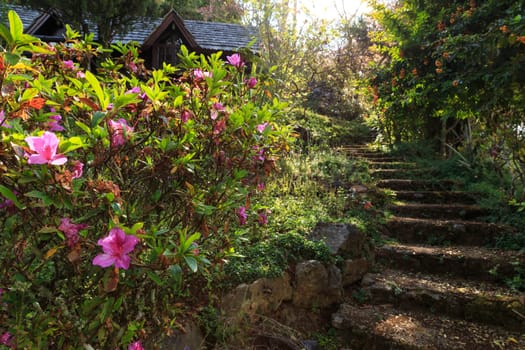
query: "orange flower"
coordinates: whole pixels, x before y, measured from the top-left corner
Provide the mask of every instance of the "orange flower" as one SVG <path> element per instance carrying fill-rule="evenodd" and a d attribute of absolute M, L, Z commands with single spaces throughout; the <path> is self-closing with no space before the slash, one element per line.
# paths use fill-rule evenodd
<path fill-rule="evenodd" d="M 369 201 L 367 201 L 363 203 L 363 207 L 366 211 L 367 210 L 373 207 L 373 204 Z"/>
<path fill-rule="evenodd" d="M 457 79 L 453 81 L 452 84 L 455 88 L 456 87 L 459 85 L 459 81 Z"/>
<path fill-rule="evenodd" d="M 6 70 L 5 69 L 5 68 L 3 56 L 0 56 L 0 71 Z"/>
<path fill-rule="evenodd" d="M 506 33 L 510 30 L 508 30 L 508 26 L 506 25 L 504 25 L 500 27 L 499 30 L 504 33 Z"/>
<path fill-rule="evenodd" d="M 443 69 L 439 68 L 438 68 L 435 70 L 437 74 L 441 74 L 443 71 Z"/>
<path fill-rule="evenodd" d="M 30 105 L 29 106 L 38 110 L 40 110 L 45 105 L 45 101 L 47 101 L 43 98 L 38 97 L 31 99 L 28 104 Z"/>
<path fill-rule="evenodd" d="M 418 71 L 417 68 L 413 68 L 412 71 L 411 71 L 414 76 L 417 76 L 418 75 Z"/>
<path fill-rule="evenodd" d="M 448 52 L 444 52 L 443 54 L 443 58 L 446 59 L 450 58 L 449 57 L 449 53 Z"/>
<path fill-rule="evenodd" d="M 435 66 L 437 67 L 441 67 L 442 66 L 442 62 L 440 60 L 436 60 L 435 62 Z"/>
<path fill-rule="evenodd" d="M 519 36 L 518 38 L 517 36 L 517 41 L 523 44 L 525 44 L 525 36 Z"/>

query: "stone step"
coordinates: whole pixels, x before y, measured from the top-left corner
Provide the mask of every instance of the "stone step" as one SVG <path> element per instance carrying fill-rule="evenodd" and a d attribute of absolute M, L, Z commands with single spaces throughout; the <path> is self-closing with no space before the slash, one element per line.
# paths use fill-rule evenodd
<path fill-rule="evenodd" d="M 396 191 L 409 191 L 420 190 L 424 191 L 433 190 L 451 190 L 455 186 L 459 184 L 453 180 L 440 180 L 436 181 L 432 180 L 405 179 L 383 179 L 378 181 L 377 186 L 380 188 L 388 189 Z"/>
<path fill-rule="evenodd" d="M 449 219 L 462 220 L 469 220 L 482 217 L 487 215 L 488 211 L 476 205 L 458 204 L 440 204 L 418 203 L 404 203 L 402 204 L 390 205 L 387 209 L 397 216 L 417 218 Z"/>
<path fill-rule="evenodd" d="M 394 308 L 390 305 L 358 306 L 345 303 L 340 306 L 338 311 L 332 315 L 332 325 L 346 342 L 346 347 L 351 349 L 370 350 L 394 349 L 399 350 L 446 350 L 453 349 L 480 350 L 497 349 L 516 350 L 525 348 L 525 336 L 502 328 L 449 318 L 433 314 L 403 311 Z"/>
<path fill-rule="evenodd" d="M 382 161 L 378 159 L 373 160 L 375 161 L 369 161 L 368 164 L 369 168 L 374 169 L 380 169 L 378 168 L 385 169 L 415 169 L 416 167 L 416 163 L 411 162 L 399 161 Z"/>
<path fill-rule="evenodd" d="M 409 191 L 395 191 L 395 195 L 398 200 L 432 204 L 433 203 L 451 203 L 472 204 L 476 202 L 474 193 L 467 192 L 461 191 L 415 191 L 411 190 Z"/>
<path fill-rule="evenodd" d="M 386 169 L 382 168 L 373 169 L 370 173 L 374 178 L 381 179 L 407 179 L 412 178 L 423 175 L 427 175 L 432 173 L 432 169 L 425 169 L 413 168 L 415 169 L 407 168 L 388 168 Z"/>
<path fill-rule="evenodd" d="M 497 237 L 505 234 L 509 234 L 514 231 L 510 226 L 474 221 L 452 220 L 436 220 L 415 218 L 399 217 L 391 217 L 385 225 L 390 237 L 397 239 L 401 242 L 406 243 L 417 243 L 435 245 L 446 245 L 455 244 L 471 246 L 478 246 L 493 245 Z"/>
<path fill-rule="evenodd" d="M 382 161 L 401 161 L 405 160 L 402 157 L 396 156 L 391 155 L 380 152 L 370 151 L 353 151 L 348 153 L 350 154 L 348 155 L 369 159 L 373 161 L 377 159 L 379 159 Z"/>
<path fill-rule="evenodd" d="M 383 154 L 373 155 L 371 154 L 367 155 L 363 155 L 355 154 L 354 157 L 359 158 L 366 160 L 371 161 L 374 163 L 389 163 L 387 164 L 394 163 L 402 163 L 404 162 L 403 158 L 391 156 L 387 156 Z"/>
<path fill-rule="evenodd" d="M 379 274 L 367 274 L 363 279 L 369 285 L 362 287 L 370 299 L 369 303 L 380 304 L 391 304 L 398 308 L 409 311 L 416 310 L 481 323 L 499 326 L 514 331 L 525 330 L 525 320 L 519 316 L 525 314 L 525 301 L 520 301 L 520 296 L 517 292 L 513 292 L 508 288 L 486 283 L 473 282 L 468 280 L 421 274 L 383 268 Z"/>
<path fill-rule="evenodd" d="M 381 265 L 413 272 L 422 272 L 441 275 L 453 276 L 494 283 L 504 284 L 515 276 L 519 268 L 525 265 L 525 253 L 484 248 L 480 247 L 462 246 L 445 247 L 409 244 L 394 243 L 375 248 L 376 261 Z"/>

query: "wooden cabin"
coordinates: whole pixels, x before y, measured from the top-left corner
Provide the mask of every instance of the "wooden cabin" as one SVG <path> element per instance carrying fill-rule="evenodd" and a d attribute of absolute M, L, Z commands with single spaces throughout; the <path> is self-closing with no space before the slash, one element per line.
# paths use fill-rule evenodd
<path fill-rule="evenodd" d="M 149 68 L 156 68 L 161 67 L 163 62 L 174 64 L 177 63 L 177 56 L 181 45 L 185 45 L 189 51 L 207 55 L 219 51 L 223 51 L 223 57 L 246 48 L 256 53 L 259 49 L 256 43 L 247 48 L 257 35 L 255 30 L 238 24 L 221 23 L 182 19 L 175 11 L 171 10 L 162 18 L 150 18 L 146 17 L 138 18 L 131 26 L 129 31 L 125 34 L 115 36 L 113 41 L 122 43 L 137 42 L 140 46 L 141 55 Z M 46 42 L 59 42 L 64 40 L 65 24 L 60 15 L 55 10 L 40 11 L 17 5 L 6 5 L 17 13 L 23 22 L 25 33 L 37 37 Z"/>

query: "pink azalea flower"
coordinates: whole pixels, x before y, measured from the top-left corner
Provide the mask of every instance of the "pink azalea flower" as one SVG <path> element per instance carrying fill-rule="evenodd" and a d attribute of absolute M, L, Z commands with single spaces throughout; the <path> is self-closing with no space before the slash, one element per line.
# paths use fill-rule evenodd
<path fill-rule="evenodd" d="M 216 102 L 212 104 L 213 109 L 214 109 L 218 111 L 225 111 L 225 107 L 220 102 Z"/>
<path fill-rule="evenodd" d="M 104 268 L 113 265 L 118 268 L 128 269 L 130 264 L 130 258 L 128 255 L 135 247 L 139 240 L 138 238 L 132 235 L 126 235 L 122 229 L 115 227 L 109 231 L 108 237 L 98 240 L 97 244 L 102 247 L 104 253 L 96 256 L 93 260 L 93 265 L 104 267 Z"/>
<path fill-rule="evenodd" d="M 256 78 L 252 77 L 251 77 L 245 81 L 246 84 L 249 89 L 254 89 L 258 82 Z"/>
<path fill-rule="evenodd" d="M 130 62 L 128 65 L 128 66 L 132 72 L 136 73 L 138 69 L 137 65 L 133 62 Z"/>
<path fill-rule="evenodd" d="M 221 112 L 225 111 L 225 109 L 223 105 L 221 103 L 217 102 L 212 105 L 212 109 L 210 115 L 210 116 L 212 120 L 216 120 L 219 114 L 219 112 Z"/>
<path fill-rule="evenodd" d="M 196 68 L 193 73 L 196 80 L 202 80 L 206 78 L 210 78 L 212 77 L 212 73 L 210 72 L 200 70 L 202 69 Z"/>
<path fill-rule="evenodd" d="M 67 239 L 67 243 L 68 247 L 73 248 L 78 241 L 79 237 L 78 232 L 88 227 L 88 225 L 84 224 L 75 224 L 71 222 L 69 218 L 62 218 L 58 229 L 62 231 L 65 235 Z"/>
<path fill-rule="evenodd" d="M 61 125 L 59 124 L 62 119 L 63 118 L 59 115 L 52 115 L 54 116 L 50 116 L 50 120 L 48 121 L 47 126 L 49 131 L 63 131 L 66 129 Z"/>
<path fill-rule="evenodd" d="M 128 346 L 128 350 L 144 350 L 144 348 L 141 343 L 140 341 L 135 341 Z"/>
<path fill-rule="evenodd" d="M 58 138 L 56 136 L 53 132 L 46 131 L 41 137 L 33 137 L 35 136 L 26 137 L 25 140 L 29 146 L 30 150 L 35 153 L 27 154 L 26 155 L 28 158 L 28 164 L 42 164 L 61 165 L 67 162 L 67 158 L 62 154 L 56 154 L 59 142 Z"/>
<path fill-rule="evenodd" d="M 72 178 L 74 179 L 79 178 L 82 176 L 83 172 L 83 168 L 84 164 L 81 162 L 77 160 L 73 162 Z"/>
<path fill-rule="evenodd" d="M 267 224 L 268 222 L 268 215 L 267 211 L 260 211 L 258 214 L 258 224 L 262 226 Z"/>
<path fill-rule="evenodd" d="M 81 71 L 78 71 L 76 74 L 76 76 L 78 79 L 82 79 L 85 78 L 85 73 Z"/>
<path fill-rule="evenodd" d="M 127 91 L 126 90 L 126 94 L 140 94 L 141 92 L 140 88 L 136 86 L 131 89 Z"/>
<path fill-rule="evenodd" d="M 257 127 L 256 128 L 259 133 L 263 133 L 269 124 L 268 122 L 264 122 L 264 123 L 257 125 Z"/>
<path fill-rule="evenodd" d="M 72 60 L 65 60 L 67 61 L 63 61 L 64 67 L 67 69 L 72 69 L 70 70 L 74 69 L 74 64 Z"/>
<path fill-rule="evenodd" d="M 247 222 L 247 215 L 246 208 L 243 206 L 242 206 L 237 209 L 237 215 L 239 220 L 239 224 L 241 225 L 245 225 Z"/>
<path fill-rule="evenodd" d="M 265 189 L 265 184 L 263 183 L 258 183 L 256 187 L 257 191 L 261 192 L 262 191 Z"/>
<path fill-rule="evenodd" d="M 264 148 L 260 148 L 257 146 L 255 146 L 253 147 L 256 152 L 256 155 L 252 158 L 256 161 L 264 162 L 265 159 L 264 154 Z"/>
<path fill-rule="evenodd" d="M 188 111 L 189 110 L 184 110 L 181 114 L 181 119 L 183 123 L 187 123 L 189 119 L 191 119 L 193 115 L 192 112 Z"/>
<path fill-rule="evenodd" d="M 118 147 L 124 144 L 129 136 L 133 131 L 133 128 L 128 125 L 125 119 L 122 118 L 117 121 L 109 120 L 108 124 L 111 135 L 111 147 Z"/>
<path fill-rule="evenodd" d="M 241 56 L 237 53 L 230 56 L 227 56 L 227 61 L 232 65 L 238 68 L 240 68 L 244 66 L 244 62 L 242 60 Z"/>
<path fill-rule="evenodd" d="M 8 124 L 7 117 L 6 119 L 5 114 L 3 110 L 1 111 L 0 112 L 0 127 L 8 128 L 12 128 L 12 126 Z"/>
<path fill-rule="evenodd" d="M 0 337 L 0 345 L 4 345 L 9 346 L 11 345 L 11 341 L 12 341 L 14 337 L 11 333 L 8 332 L 4 332 Z"/>
<path fill-rule="evenodd" d="M 215 123 L 213 130 L 213 133 L 214 135 L 218 135 L 222 133 L 226 128 L 226 121 L 225 119 L 221 119 Z"/>

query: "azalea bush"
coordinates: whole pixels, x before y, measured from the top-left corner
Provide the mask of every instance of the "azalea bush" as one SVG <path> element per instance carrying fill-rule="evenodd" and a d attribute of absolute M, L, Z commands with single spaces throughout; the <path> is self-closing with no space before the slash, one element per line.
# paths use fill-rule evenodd
<path fill-rule="evenodd" d="M 179 67 L 168 66 L 149 72 L 139 58 L 137 46 L 115 45 L 111 56 L 88 36 L 80 40 L 77 33 L 68 28 L 65 43 L 50 46 L 22 32 L 22 25 L 15 12 L 9 12 L 10 28 L 0 27 L 4 49 L 0 53 L 0 85 L 3 97 L 0 103 L 0 226 L 0 289 L 0 347 L 21 348 L 90 349 L 141 348 L 141 341 L 155 339 L 182 324 L 186 314 L 195 311 L 213 285 L 214 276 L 234 253 L 233 244 L 251 233 L 242 227 L 254 221 L 264 225 L 269 213 L 256 210 L 252 201 L 264 187 L 265 178 L 275 170 L 275 161 L 292 140 L 290 128 L 276 123 L 285 106 L 265 90 L 266 82 L 258 80 L 255 63 L 249 66 L 238 53 L 224 58 L 218 53 L 206 58 L 182 49 Z"/>

